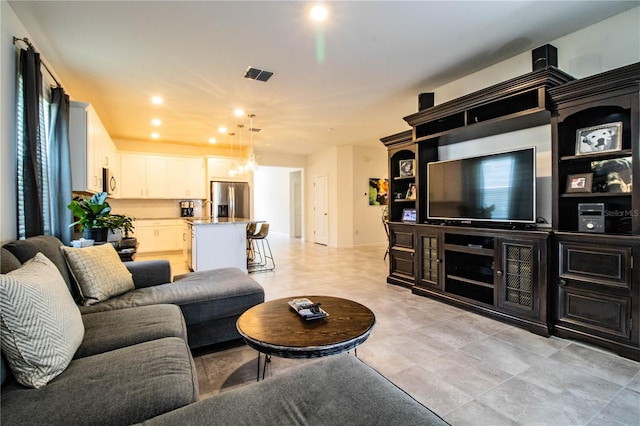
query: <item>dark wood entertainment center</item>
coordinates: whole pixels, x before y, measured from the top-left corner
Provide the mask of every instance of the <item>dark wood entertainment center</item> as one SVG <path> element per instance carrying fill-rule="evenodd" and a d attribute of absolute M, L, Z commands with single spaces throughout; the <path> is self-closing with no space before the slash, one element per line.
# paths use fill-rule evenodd
<path fill-rule="evenodd" d="M 640 268 L 634 266 L 634 259 L 640 252 L 640 187 L 630 182 L 640 182 L 640 67 L 639 63 L 578 80 L 553 67 L 538 70 L 448 102 L 422 110 L 405 118 L 412 129 L 380 139 L 389 152 L 390 197 L 389 208 L 389 283 L 410 288 L 414 294 L 436 298 L 520 326 L 543 336 L 556 335 L 585 341 L 605 347 L 633 360 L 640 360 Z M 480 226 L 427 221 L 427 164 L 439 160 L 437 147 L 543 125 L 551 124 L 552 178 L 552 225 L 541 229 Z M 577 133 L 619 122 L 622 130 L 619 146 L 600 152 L 578 152 Z M 603 184 L 600 168 L 624 164 L 627 186 L 614 186 L 615 176 L 608 173 Z M 577 191 L 567 190 L 569 181 L 586 177 L 593 186 Z M 590 220 L 591 208 L 601 209 L 604 226 L 594 230 Z M 413 176 L 400 174 L 401 160 L 415 160 Z M 408 208 L 416 209 L 416 223 L 402 222 L 403 211 Z M 408 184 L 416 184 L 416 199 L 406 198 Z"/>

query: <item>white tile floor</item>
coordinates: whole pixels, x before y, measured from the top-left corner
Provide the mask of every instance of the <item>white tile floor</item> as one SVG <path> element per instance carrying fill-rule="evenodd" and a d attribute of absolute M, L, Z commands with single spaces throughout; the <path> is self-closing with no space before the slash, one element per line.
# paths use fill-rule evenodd
<path fill-rule="evenodd" d="M 388 265 L 383 258 L 385 247 L 379 246 L 351 249 L 337 249 L 306 243 L 276 235 L 269 235 L 276 262 L 275 271 L 250 274 L 265 287 L 266 299 L 321 294 L 350 298 L 368 306 L 376 315 L 377 322 L 371 336 L 357 351 L 359 357 L 453 425 L 640 425 L 640 363 L 623 358 L 602 349 L 566 339 L 541 337 L 515 327 L 433 300 L 411 294 L 410 290 L 386 284 Z M 202 398 L 255 381 L 257 353 L 242 344 L 221 348 L 212 348 L 194 353 Z M 278 374 L 287 368 L 307 361 L 274 358 L 267 374 Z M 185 272 L 186 266 L 180 256 L 170 256 L 175 274 Z"/>

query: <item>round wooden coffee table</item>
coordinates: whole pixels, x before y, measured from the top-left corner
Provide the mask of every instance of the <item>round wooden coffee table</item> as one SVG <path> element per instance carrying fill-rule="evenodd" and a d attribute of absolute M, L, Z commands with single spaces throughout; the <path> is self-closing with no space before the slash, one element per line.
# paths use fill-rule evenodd
<path fill-rule="evenodd" d="M 322 319 L 306 320 L 298 315 L 287 303 L 301 296 L 274 300 L 254 306 L 242 314 L 237 321 L 237 329 L 249 346 L 266 355 L 265 365 L 271 355 L 287 358 L 310 358 L 321 357 L 345 352 L 355 348 L 368 338 L 375 323 L 375 316 L 372 311 L 363 305 L 347 299 L 327 296 L 303 296 L 316 303 L 321 303 L 321 308 L 330 315 Z M 260 355 L 258 361 L 258 378 L 260 366 Z"/>

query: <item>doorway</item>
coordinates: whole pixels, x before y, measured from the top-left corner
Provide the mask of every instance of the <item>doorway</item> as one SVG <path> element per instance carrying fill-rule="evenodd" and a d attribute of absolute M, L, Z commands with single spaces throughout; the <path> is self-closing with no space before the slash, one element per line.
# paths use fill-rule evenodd
<path fill-rule="evenodd" d="M 303 204 L 302 181 L 302 171 L 300 170 L 289 173 L 290 193 L 290 237 L 300 239 L 303 237 L 303 223 L 302 218 Z"/>
<path fill-rule="evenodd" d="M 261 166 L 254 172 L 253 187 L 253 204 L 254 208 L 253 219 L 266 222 L 270 224 L 269 232 L 282 234 L 295 238 L 302 238 L 303 223 L 302 202 L 302 169 L 270 166 Z"/>
<path fill-rule="evenodd" d="M 318 244 L 328 245 L 328 179 L 327 175 L 323 175 L 314 177 L 314 242 Z"/>

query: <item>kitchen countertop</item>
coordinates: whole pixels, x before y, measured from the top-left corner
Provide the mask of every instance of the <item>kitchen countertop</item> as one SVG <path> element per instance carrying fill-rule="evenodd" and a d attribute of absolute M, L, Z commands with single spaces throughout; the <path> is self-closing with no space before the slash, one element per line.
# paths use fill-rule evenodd
<path fill-rule="evenodd" d="M 252 222 L 262 222 L 260 221 L 254 221 L 250 219 L 246 218 L 199 218 L 195 217 L 193 218 L 185 218 L 185 220 L 188 224 L 195 225 L 204 225 L 227 224 L 246 224 Z"/>

